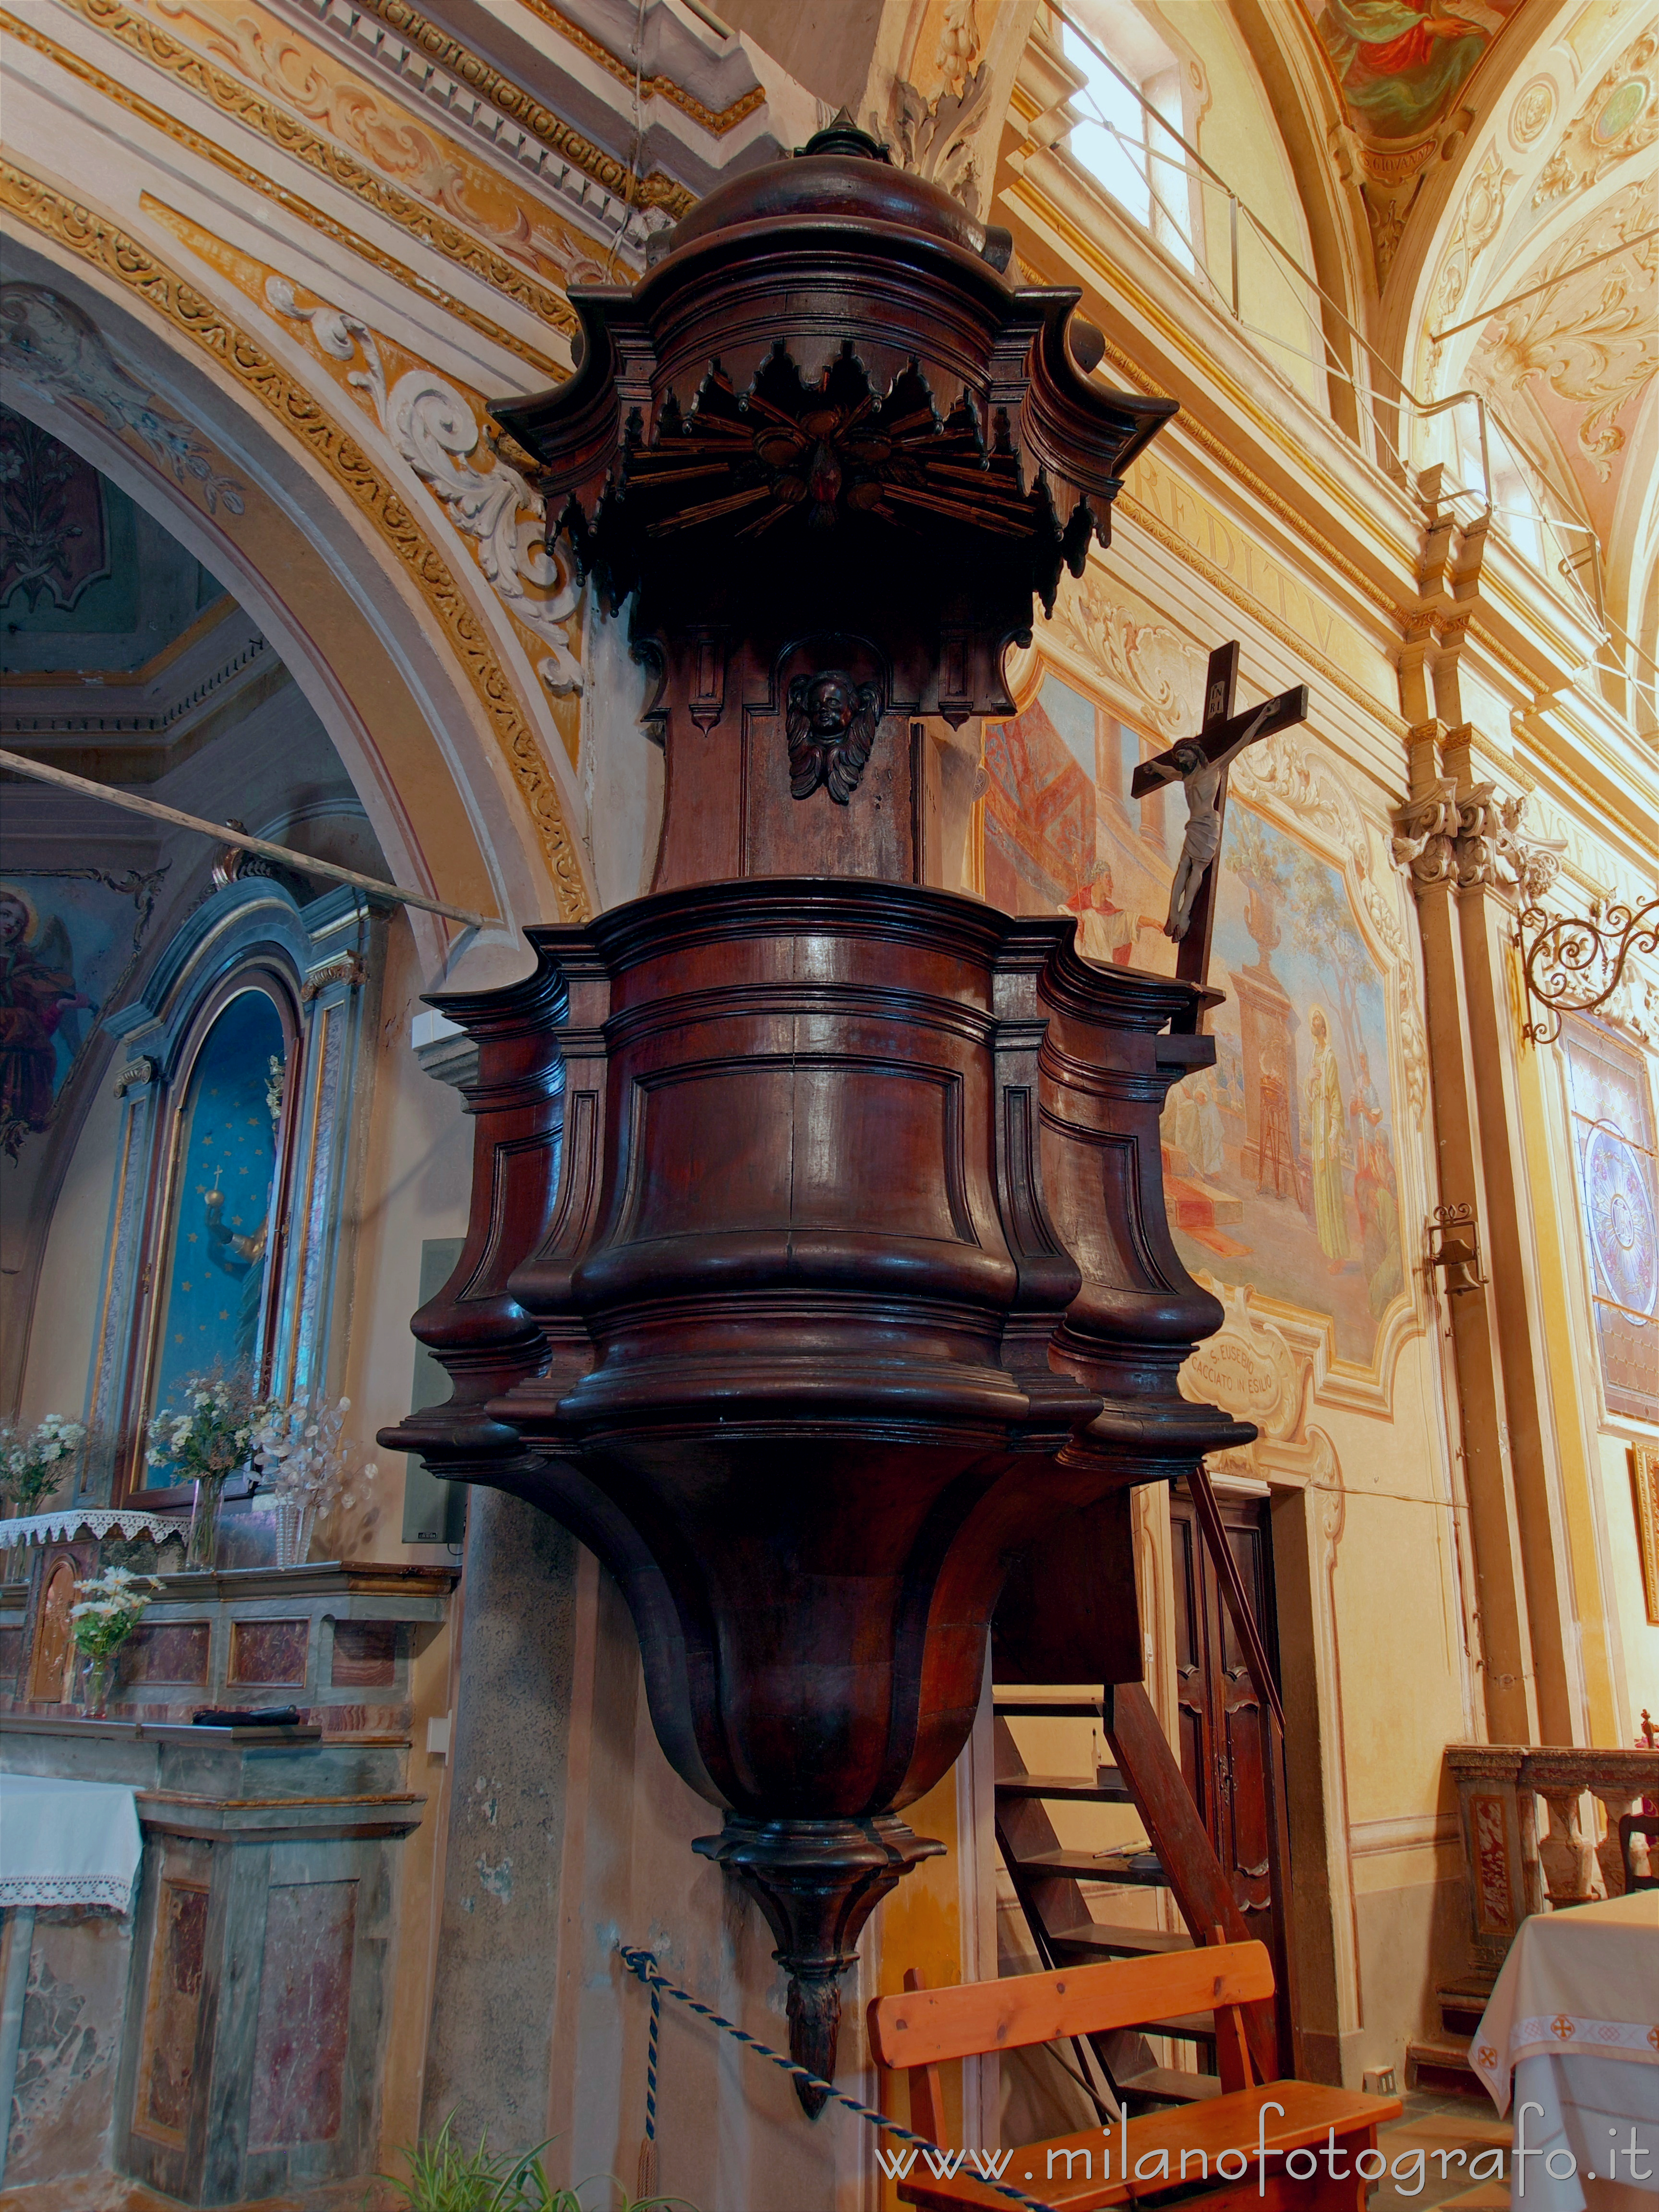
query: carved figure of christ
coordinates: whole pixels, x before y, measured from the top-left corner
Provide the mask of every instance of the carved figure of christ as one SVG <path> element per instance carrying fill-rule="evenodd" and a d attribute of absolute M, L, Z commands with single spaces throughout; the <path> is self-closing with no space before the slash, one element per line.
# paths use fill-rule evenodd
<path fill-rule="evenodd" d="M 1224 828 L 1228 768 L 1245 746 L 1307 719 L 1308 688 L 1301 685 L 1240 713 L 1232 711 L 1240 647 L 1235 640 L 1212 653 L 1206 674 L 1205 714 L 1200 734 L 1139 765 L 1132 779 L 1131 793 L 1136 799 L 1169 782 L 1182 781 L 1189 813 L 1172 886 L 1164 933 L 1181 945 L 1176 973 L 1184 980 L 1206 985 L 1215 895 L 1214 869 Z"/>

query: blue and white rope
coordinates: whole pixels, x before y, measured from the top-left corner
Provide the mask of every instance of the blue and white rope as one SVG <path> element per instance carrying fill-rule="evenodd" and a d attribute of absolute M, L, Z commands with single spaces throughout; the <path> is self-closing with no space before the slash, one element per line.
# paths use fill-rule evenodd
<path fill-rule="evenodd" d="M 652 1993 L 652 2017 L 647 2055 L 647 2140 L 654 2141 L 659 1992 L 665 1994 L 799 2081 L 858 2115 L 870 2124 L 926 2153 L 944 2156 L 939 2147 L 883 2113 L 846 2094 L 784 2054 L 771 2048 L 660 1975 L 653 1954 L 638 1947 L 617 1946 L 622 1962 Z M 1011 2185 L 975 2175 L 975 2185 L 1032 2212 L 1053 2212 L 1051 2208 Z"/>
<path fill-rule="evenodd" d="M 656 2113 L 661 2007 L 660 1990 L 653 1983 L 650 1988 L 650 2012 L 647 2049 L 646 2115 L 646 2138 L 648 2142 L 654 2142 L 656 2131 Z"/>

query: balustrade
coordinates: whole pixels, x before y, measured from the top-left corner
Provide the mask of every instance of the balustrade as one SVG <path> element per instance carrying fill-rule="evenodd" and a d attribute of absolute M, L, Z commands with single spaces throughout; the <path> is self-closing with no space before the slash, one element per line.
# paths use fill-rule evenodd
<path fill-rule="evenodd" d="M 1618 1830 L 1622 1815 L 1659 1802 L 1659 1749 L 1455 1744 L 1447 1747 L 1447 1764 L 1456 1784 L 1477 1966 L 1495 1974 L 1522 1918 L 1534 1913 L 1625 1893 L 1626 1882 Z"/>

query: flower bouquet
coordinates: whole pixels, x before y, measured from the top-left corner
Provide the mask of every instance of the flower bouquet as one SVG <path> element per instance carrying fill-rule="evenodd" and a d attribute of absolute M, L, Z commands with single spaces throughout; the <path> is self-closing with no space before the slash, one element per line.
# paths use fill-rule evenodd
<path fill-rule="evenodd" d="M 137 1577 L 118 1565 L 76 1585 L 79 1601 L 70 1611 L 75 1643 L 86 1661 L 82 1694 L 87 1717 L 104 1718 L 120 1648 L 141 1619 L 151 1601 L 144 1584 L 159 1590 L 163 1585 L 156 1577 Z"/>
<path fill-rule="evenodd" d="M 360 1460 L 358 1449 L 343 1434 L 350 1401 L 343 1396 L 334 1406 L 315 1397 L 266 1407 L 253 1436 L 253 1460 L 264 1486 L 276 1507 L 278 1565 L 302 1565 L 309 1554 L 319 1516 L 337 1522 L 363 1503 L 378 1472 L 375 1462 Z"/>
<path fill-rule="evenodd" d="M 28 1436 L 8 1424 L 0 1427 L 0 1496 L 21 1515 L 27 1516 L 36 1511 L 64 1480 L 84 1443 L 88 1433 L 84 1425 L 50 1413 Z"/>
<path fill-rule="evenodd" d="M 210 1571 L 216 1565 L 220 1509 L 225 1486 L 231 1475 L 248 1466 L 254 1432 L 267 1409 L 253 1401 L 249 1376 L 242 1370 L 228 1376 L 216 1368 L 208 1375 L 187 1376 L 182 1384 L 183 1407 L 159 1414 L 153 1419 L 146 1462 L 152 1467 L 170 1466 L 195 1486 L 195 1498 L 186 1551 L 185 1571 Z"/>

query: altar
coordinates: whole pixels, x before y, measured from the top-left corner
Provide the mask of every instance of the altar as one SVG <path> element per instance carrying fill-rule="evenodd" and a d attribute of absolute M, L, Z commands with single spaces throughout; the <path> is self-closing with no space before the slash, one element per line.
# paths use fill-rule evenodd
<path fill-rule="evenodd" d="M 427 1817 L 428 1791 L 411 1785 L 415 1653 L 442 1621 L 453 1577 L 442 1569 L 317 1563 L 168 1577 L 125 1651 L 106 1719 L 80 1717 L 73 1704 L 29 1698 L 31 1645 L 46 1632 L 43 1607 L 16 1605 L 17 1672 L 0 1697 L 0 1905 L 6 1905 L 0 2084 L 13 2112 L 6 2179 L 14 2185 L 104 2166 L 191 2204 L 233 2205 L 372 2170 L 392 2004 L 391 1972 L 405 1842 Z"/>

